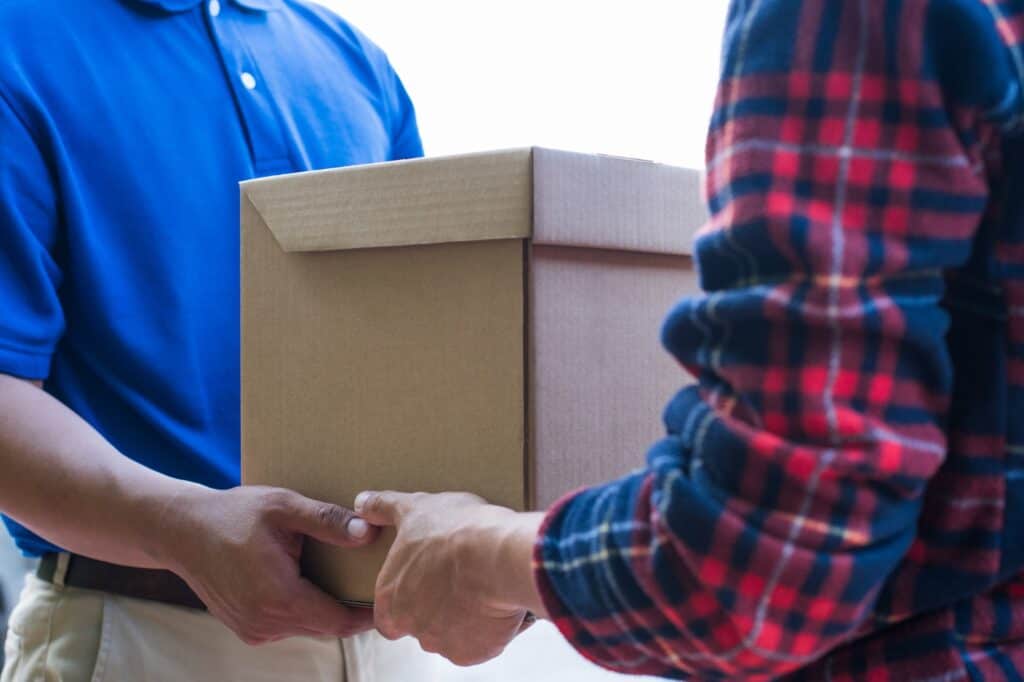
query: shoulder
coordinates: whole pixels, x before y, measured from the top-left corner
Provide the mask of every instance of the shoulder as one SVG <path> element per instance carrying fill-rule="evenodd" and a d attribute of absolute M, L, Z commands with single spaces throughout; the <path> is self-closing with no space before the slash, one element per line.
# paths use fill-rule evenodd
<path fill-rule="evenodd" d="M 66 35 L 75 18 L 82 10 L 81 4 L 71 0 L 50 0 L 43 2 L 31 0 L 0 0 L 0 49 L 25 48 L 32 46 L 44 47 L 53 45 L 52 40 Z"/>
<path fill-rule="evenodd" d="M 75 44 L 77 17 L 82 11 L 82 3 L 71 0 L 49 0 L 42 2 L 31 0 L 0 0 L 0 97 L 22 117 L 28 117 L 35 101 L 42 93 L 58 86 L 59 78 L 68 76 L 71 52 L 66 46 Z"/>
<path fill-rule="evenodd" d="M 926 68 L 930 68 L 951 102 L 959 105 L 979 108 L 994 118 L 1019 115 L 1019 112 L 999 111 L 1000 107 L 1019 108 L 1020 69 L 1024 67 L 1021 56 L 1024 22 L 1024 3 L 997 3 L 980 0 L 915 0 L 925 4 L 924 38 L 927 55 Z"/>
<path fill-rule="evenodd" d="M 352 54 L 361 56 L 376 70 L 381 73 L 390 71 L 391 67 L 385 52 L 354 24 L 312 0 L 284 0 L 289 10 L 305 19 L 330 39 L 342 45 Z"/>

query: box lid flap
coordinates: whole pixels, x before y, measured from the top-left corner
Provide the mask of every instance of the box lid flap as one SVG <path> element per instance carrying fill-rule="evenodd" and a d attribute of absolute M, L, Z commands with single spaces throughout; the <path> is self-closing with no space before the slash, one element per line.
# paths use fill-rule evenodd
<path fill-rule="evenodd" d="M 534 152 L 534 243 L 657 253 L 690 255 L 695 234 L 708 218 L 701 187 L 701 173 L 696 170 L 619 157 L 575 153 L 537 148 Z"/>
<path fill-rule="evenodd" d="M 707 220 L 699 171 L 631 159 L 537 148 L 527 148 L 364 165 L 254 179 L 241 183 L 242 195 L 258 212 L 285 252 L 324 251 L 533 237 L 534 243 L 668 254 L 691 255 L 694 233 Z"/>
<path fill-rule="evenodd" d="M 285 252 L 320 251 L 529 237 L 532 211 L 531 148 L 438 158 L 418 159 L 284 175 L 246 181 L 241 184 L 242 195 L 259 212 Z"/>

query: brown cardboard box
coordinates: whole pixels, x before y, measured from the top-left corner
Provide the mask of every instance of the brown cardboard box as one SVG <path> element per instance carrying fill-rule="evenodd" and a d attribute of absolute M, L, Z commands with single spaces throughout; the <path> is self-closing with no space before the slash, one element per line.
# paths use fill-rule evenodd
<path fill-rule="evenodd" d="M 242 441 L 244 482 L 289 487 L 314 498 L 350 505 L 363 489 L 422 491 L 466 490 L 515 509 L 543 508 L 571 489 L 617 477 L 643 464 L 646 448 L 663 433 L 660 418 L 664 404 L 686 379 L 659 343 L 660 322 L 675 300 L 698 289 L 690 253 L 693 234 L 705 218 L 697 172 L 645 162 L 535 148 L 362 166 L 254 180 L 242 184 Z M 387 540 L 365 550 L 341 551 L 313 543 L 306 550 L 306 572 L 327 590 L 351 603 L 371 603 L 376 573 L 386 553 Z"/>

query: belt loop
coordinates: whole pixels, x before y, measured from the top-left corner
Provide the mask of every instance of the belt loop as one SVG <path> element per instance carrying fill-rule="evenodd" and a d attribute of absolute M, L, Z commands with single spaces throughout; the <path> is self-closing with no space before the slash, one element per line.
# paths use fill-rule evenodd
<path fill-rule="evenodd" d="M 57 554 L 56 567 L 52 579 L 52 583 L 56 586 L 63 588 L 64 587 L 71 556 L 68 552 L 61 552 Z"/>

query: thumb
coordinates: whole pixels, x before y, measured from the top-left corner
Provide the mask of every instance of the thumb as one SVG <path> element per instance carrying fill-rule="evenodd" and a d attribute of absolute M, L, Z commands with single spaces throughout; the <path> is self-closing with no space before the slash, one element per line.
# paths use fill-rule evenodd
<path fill-rule="evenodd" d="M 354 505 L 357 513 L 371 523 L 378 526 L 398 526 L 402 518 L 411 506 L 411 494 L 388 491 L 367 491 L 359 494 L 356 499 Z"/>
<path fill-rule="evenodd" d="M 288 528 L 328 544 L 344 547 L 356 547 L 368 544 L 376 538 L 377 531 L 365 521 L 357 516 L 350 510 L 335 504 L 314 500 L 295 493 L 288 503 L 282 524 Z"/>

